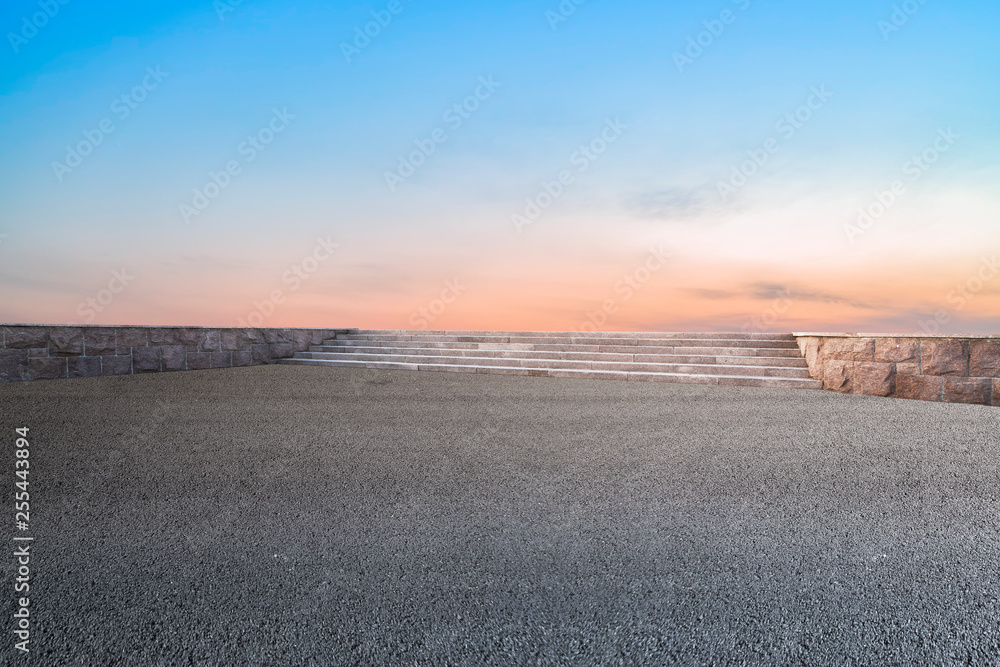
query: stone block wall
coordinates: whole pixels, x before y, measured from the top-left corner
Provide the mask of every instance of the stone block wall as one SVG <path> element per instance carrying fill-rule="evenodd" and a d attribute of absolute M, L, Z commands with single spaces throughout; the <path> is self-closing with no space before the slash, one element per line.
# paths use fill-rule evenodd
<path fill-rule="evenodd" d="M 812 378 L 823 380 L 825 389 L 837 392 L 943 402 L 1000 406 L 1000 337 L 957 337 L 932 335 L 854 334 L 821 334 L 795 333 L 798 344 L 806 359 Z"/>
<path fill-rule="evenodd" d="M 0 330 L 0 382 L 132 374 L 233 367 L 267 364 L 293 355 L 349 329 L 251 328 L 108 326 L 1 325 Z"/>

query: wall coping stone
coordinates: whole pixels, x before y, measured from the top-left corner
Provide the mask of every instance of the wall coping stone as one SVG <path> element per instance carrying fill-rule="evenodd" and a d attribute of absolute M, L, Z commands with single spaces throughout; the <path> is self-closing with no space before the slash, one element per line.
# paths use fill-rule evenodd
<path fill-rule="evenodd" d="M 1000 339 L 1000 334 L 940 334 L 906 333 L 855 333 L 833 332 L 791 332 L 792 337 L 816 337 L 839 338 L 916 338 L 939 339 L 978 340 L 985 339 Z"/>

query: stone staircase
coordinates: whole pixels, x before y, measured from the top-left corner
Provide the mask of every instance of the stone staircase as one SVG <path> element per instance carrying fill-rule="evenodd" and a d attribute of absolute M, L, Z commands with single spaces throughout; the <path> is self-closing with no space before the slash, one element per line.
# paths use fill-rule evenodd
<path fill-rule="evenodd" d="M 485 373 L 557 377 L 820 389 L 824 383 L 810 378 L 808 368 L 791 334 L 733 333 L 654 333 L 457 331 L 355 330 L 341 334 L 279 363 L 341 367 Z"/>

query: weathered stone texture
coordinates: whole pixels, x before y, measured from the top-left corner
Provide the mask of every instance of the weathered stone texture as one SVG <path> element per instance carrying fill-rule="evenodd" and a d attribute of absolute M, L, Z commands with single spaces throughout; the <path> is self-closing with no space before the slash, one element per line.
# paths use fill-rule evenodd
<path fill-rule="evenodd" d="M 134 347 L 132 353 L 132 367 L 134 373 L 140 373 L 159 372 L 161 369 L 161 357 L 162 353 L 160 347 Z"/>
<path fill-rule="evenodd" d="M 88 356 L 100 356 L 104 355 L 115 354 L 116 350 L 116 331 L 112 328 L 93 328 L 85 330 L 84 339 L 84 353 Z"/>
<path fill-rule="evenodd" d="M 135 347 L 146 346 L 148 342 L 147 330 L 143 328 L 132 328 L 130 327 L 117 329 L 117 347 L 120 354 L 123 349 L 129 349 Z"/>
<path fill-rule="evenodd" d="M 874 360 L 881 362 L 908 363 L 920 362 L 920 341 L 917 339 L 876 339 L 875 343 Z"/>
<path fill-rule="evenodd" d="M 53 379 L 67 378 L 67 359 L 64 357 L 50 357 L 48 358 L 33 358 L 28 360 L 28 378 L 32 380 Z"/>
<path fill-rule="evenodd" d="M 1000 378 L 1000 340 L 981 340 L 970 342 L 970 364 L 969 375 L 973 377 L 983 377 Z"/>
<path fill-rule="evenodd" d="M 272 358 L 270 352 L 270 346 L 266 344 L 255 344 L 251 346 L 252 362 L 255 365 L 272 363 Z"/>
<path fill-rule="evenodd" d="M 220 332 L 221 338 L 221 347 L 222 351 L 234 351 L 240 349 L 240 337 L 239 330 L 235 329 L 224 329 Z"/>
<path fill-rule="evenodd" d="M 855 362 L 853 370 L 853 393 L 871 396 L 880 396 L 885 397 L 895 395 L 896 373 L 895 365 L 891 363 L 867 362 Z"/>
<path fill-rule="evenodd" d="M 224 351 L 222 352 L 211 352 L 210 367 L 213 368 L 228 368 L 232 366 L 232 353 Z"/>
<path fill-rule="evenodd" d="M 237 367 L 252 366 L 252 356 L 250 350 L 232 351 L 232 366 Z"/>
<path fill-rule="evenodd" d="M 187 347 L 183 344 L 177 344 L 173 345 L 167 345 L 161 346 L 162 354 L 162 367 L 164 371 L 181 371 L 187 369 Z"/>
<path fill-rule="evenodd" d="M 868 338 L 829 338 L 824 340 L 821 349 L 821 353 L 824 359 L 829 359 L 859 361 L 874 361 L 875 340 Z"/>
<path fill-rule="evenodd" d="M 84 351 L 84 332 L 82 328 L 68 327 L 54 327 L 49 329 L 49 347 L 50 355 L 55 356 L 72 356 L 83 355 Z"/>
<path fill-rule="evenodd" d="M 806 360 L 810 375 L 814 379 L 823 379 L 823 360 L 820 354 L 822 339 L 815 337 L 800 337 L 797 341 L 801 353 Z M 318 345 L 322 341 L 312 343 Z"/>
<path fill-rule="evenodd" d="M 920 365 L 918 361 L 913 363 L 895 363 L 897 375 L 920 375 Z"/>
<path fill-rule="evenodd" d="M 824 361 L 823 369 L 824 367 L 823 380 L 825 389 L 842 393 L 851 393 L 853 389 L 853 370 L 854 362 L 840 360 L 828 359 Z"/>
<path fill-rule="evenodd" d="M 148 345 L 197 345 L 197 330 L 190 328 L 168 327 L 161 327 L 148 329 Z"/>
<path fill-rule="evenodd" d="M 4 349 L 0 351 L 0 382 L 20 381 L 28 378 L 28 351 L 25 349 Z"/>
<path fill-rule="evenodd" d="M 211 368 L 211 364 L 212 352 L 196 352 L 187 354 L 187 370 L 201 370 Z"/>
<path fill-rule="evenodd" d="M 131 356 L 122 355 L 102 356 L 102 369 L 104 375 L 129 375 L 132 371 L 132 360 Z"/>
<path fill-rule="evenodd" d="M 26 327 L 6 327 L 4 330 L 5 348 L 12 349 L 47 348 L 48 344 L 48 331 L 46 328 Z"/>
<path fill-rule="evenodd" d="M 276 343 L 270 345 L 270 354 L 272 358 L 286 358 L 294 356 L 294 351 L 292 343 Z"/>
<path fill-rule="evenodd" d="M 942 401 L 952 403 L 971 403 L 985 405 L 991 405 L 992 380 L 987 378 L 958 378 L 946 377 L 944 380 Z"/>
<path fill-rule="evenodd" d="M 222 347 L 221 334 L 219 330 L 206 330 L 198 333 L 198 351 L 205 352 L 221 351 Z"/>
<path fill-rule="evenodd" d="M 968 376 L 969 362 L 969 346 L 966 341 L 954 340 L 923 340 L 921 348 L 921 373 L 925 375 L 931 375 L 964 377 Z"/>
<path fill-rule="evenodd" d="M 993 385 L 993 392 L 992 390 L 993 398 L 993 405 L 999 407 L 1000 407 L 1000 379 L 995 379 L 992 381 Z"/>
<path fill-rule="evenodd" d="M 72 378 L 81 377 L 96 377 L 102 375 L 102 363 L 100 355 L 92 357 L 74 357 L 68 358 L 68 377 Z"/>
<path fill-rule="evenodd" d="M 940 401 L 942 397 L 944 378 L 939 376 L 911 375 L 896 375 L 896 397 L 910 399 L 932 401 Z"/>

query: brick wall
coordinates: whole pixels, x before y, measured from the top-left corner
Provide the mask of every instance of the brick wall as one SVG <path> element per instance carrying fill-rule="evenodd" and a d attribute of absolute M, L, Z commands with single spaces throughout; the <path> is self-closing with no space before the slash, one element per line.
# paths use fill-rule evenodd
<path fill-rule="evenodd" d="M 157 327 L 135 326 L 88 326 L 2 325 L 0 329 L 0 382 L 207 369 L 266 364 L 293 355 L 349 329 Z"/>
<path fill-rule="evenodd" d="M 794 334 L 809 366 L 811 377 L 823 380 L 825 389 L 839 392 L 932 401 L 1000 406 L 1000 337 L 969 337 L 844 334 Z"/>

